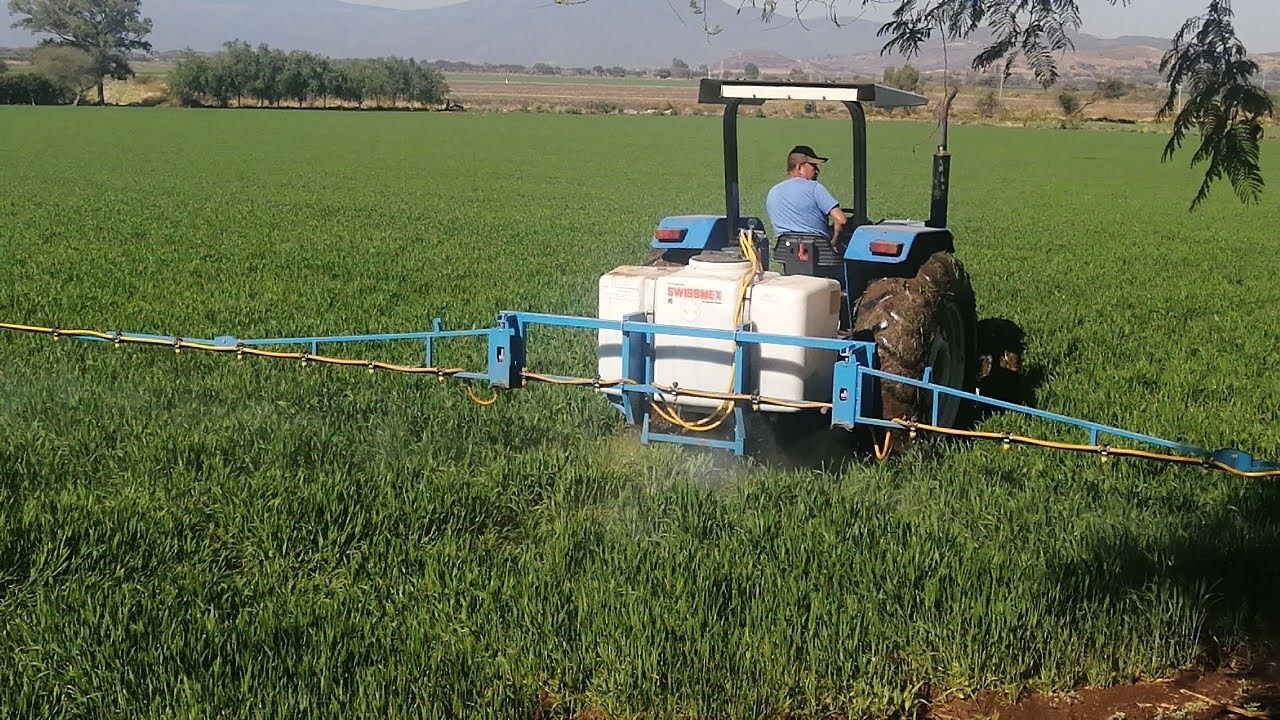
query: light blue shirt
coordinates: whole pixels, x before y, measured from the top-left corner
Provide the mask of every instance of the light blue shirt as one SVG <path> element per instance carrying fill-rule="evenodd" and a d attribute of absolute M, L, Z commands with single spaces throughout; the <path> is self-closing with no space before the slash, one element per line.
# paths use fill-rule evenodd
<path fill-rule="evenodd" d="M 767 195 L 766 210 L 777 235 L 789 233 L 829 236 L 828 217 L 831 210 L 839 206 L 837 199 L 818 181 L 801 178 L 788 178 L 774 186 Z"/>

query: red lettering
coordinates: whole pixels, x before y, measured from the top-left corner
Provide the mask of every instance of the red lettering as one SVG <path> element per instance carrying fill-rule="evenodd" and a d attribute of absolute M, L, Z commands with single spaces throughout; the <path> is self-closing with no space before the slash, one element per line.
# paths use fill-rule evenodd
<path fill-rule="evenodd" d="M 679 286 L 668 286 L 667 291 L 668 297 L 693 299 L 705 302 L 720 303 L 722 300 L 722 291 L 702 288 L 691 288 Z"/>

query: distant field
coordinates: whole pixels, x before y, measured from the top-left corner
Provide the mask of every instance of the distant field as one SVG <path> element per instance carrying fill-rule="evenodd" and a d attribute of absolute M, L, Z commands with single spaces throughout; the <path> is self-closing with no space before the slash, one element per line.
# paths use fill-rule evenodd
<path fill-rule="evenodd" d="M 642 86 L 666 88 L 697 88 L 698 79 L 665 79 L 650 77 L 627 77 L 623 78 L 567 75 L 547 76 L 486 73 L 445 73 L 446 79 L 451 82 L 478 83 L 512 83 L 526 85 L 545 85 L 580 84 L 610 86 Z"/>
<path fill-rule="evenodd" d="M 1072 687 L 1162 675 L 1232 647 L 1275 641 L 1280 622 L 1280 486 L 1184 470 L 989 447 L 923 444 L 886 466 L 860 458 L 830 473 L 774 468 L 674 449 L 642 447 L 591 393 L 535 387 L 479 409 L 455 385 L 407 377 L 0 335 L 0 715 L 31 717 L 566 717 L 591 707 L 610 717 L 880 717 L 954 690 Z M 199 336 L 410 330 L 441 316 L 451 327 L 487 326 L 502 308 L 593 314 L 598 275 L 644 257 L 648 235 L 663 214 L 720 211 L 720 123 L 695 117 L 0 108 L 0 253 L 0 320 Z M 1240 208 L 1224 188 L 1195 216 L 1185 211 L 1198 179 L 1184 164 L 1159 165 L 1160 136 L 960 126 L 954 132 L 953 223 L 985 317 L 1009 318 L 1027 331 L 1038 406 L 1215 447 L 1237 445 L 1280 458 L 1280 260 L 1275 189 L 1260 206 Z M 742 124 L 745 207 L 756 214 L 789 146 L 803 142 L 836 159 L 823 176 L 842 197 L 849 193 L 846 123 L 752 118 Z M 926 123 L 872 122 L 872 215 L 925 215 L 931 136 Z M 549 333 L 532 344 L 538 370 L 590 371 L 593 338 Z M 1264 145 L 1268 178 L 1280 178 L 1280 145 Z M 995 416 L 984 428 L 1049 432 Z M 408 346 L 382 357 L 413 363 L 421 349 Z"/>

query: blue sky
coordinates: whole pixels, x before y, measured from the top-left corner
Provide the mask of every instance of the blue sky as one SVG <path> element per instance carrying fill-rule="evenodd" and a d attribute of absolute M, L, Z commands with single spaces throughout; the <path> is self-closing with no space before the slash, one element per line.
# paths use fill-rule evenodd
<path fill-rule="evenodd" d="M 1145 35 L 1168 37 L 1178 30 L 1185 19 L 1203 10 L 1208 0 L 1131 0 L 1129 7 L 1113 6 L 1105 0 L 1080 0 L 1085 23 L 1082 29 L 1088 33 L 1104 37 L 1123 35 Z M 1280 0 L 1234 0 L 1233 5 L 1237 18 L 1237 29 L 1242 39 L 1252 51 L 1269 52 L 1280 50 Z M 351 2 L 407 9 L 420 9 L 451 4 L 460 0 L 345 0 Z M 852 11 L 860 5 L 859 0 L 844 0 L 844 7 Z M 883 16 L 884 12 L 867 11 L 866 17 L 873 19 Z M 686 5 L 685 0 L 669 0 L 679 9 Z M 627 0 L 633 2 L 662 2 L 665 0 Z M 780 7 L 791 3 L 779 2 Z"/>

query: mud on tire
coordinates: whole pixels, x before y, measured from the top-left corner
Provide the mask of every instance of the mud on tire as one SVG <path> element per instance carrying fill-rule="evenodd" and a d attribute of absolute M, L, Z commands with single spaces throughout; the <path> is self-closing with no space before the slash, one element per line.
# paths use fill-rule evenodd
<path fill-rule="evenodd" d="M 934 381 L 971 392 L 974 387 L 977 368 L 976 347 L 976 303 L 969 276 L 953 253 L 939 252 L 929 257 L 913 278 L 882 278 L 869 285 L 857 304 L 853 326 L 855 336 L 874 338 L 880 370 L 911 378 L 920 378 L 931 361 L 946 367 L 935 367 Z M 900 383 L 883 380 L 880 384 L 881 417 L 888 419 L 902 418 L 928 422 L 931 418 L 931 393 Z M 940 415 L 940 425 L 953 426 L 961 415 L 962 403 L 955 399 L 943 399 Z M 964 337 L 949 337 L 958 333 Z"/>

